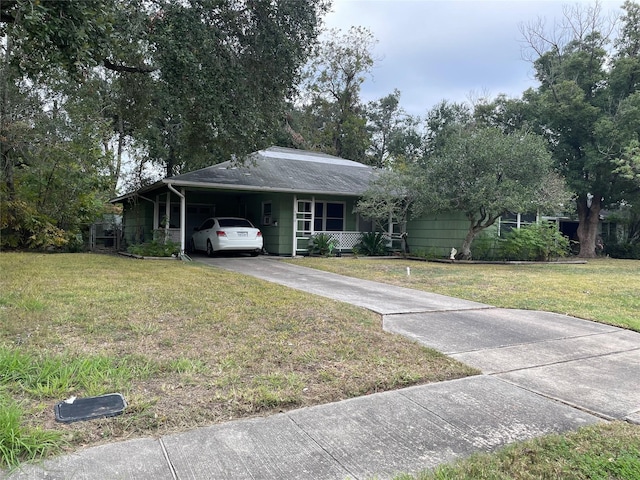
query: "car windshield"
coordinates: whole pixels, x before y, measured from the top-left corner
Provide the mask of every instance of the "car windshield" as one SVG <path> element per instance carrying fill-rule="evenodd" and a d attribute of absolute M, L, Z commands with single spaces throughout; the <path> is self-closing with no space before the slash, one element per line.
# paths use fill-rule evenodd
<path fill-rule="evenodd" d="M 249 228 L 253 228 L 253 225 L 249 221 L 244 219 L 228 218 L 222 218 L 218 220 L 220 227 L 236 227 Z"/>

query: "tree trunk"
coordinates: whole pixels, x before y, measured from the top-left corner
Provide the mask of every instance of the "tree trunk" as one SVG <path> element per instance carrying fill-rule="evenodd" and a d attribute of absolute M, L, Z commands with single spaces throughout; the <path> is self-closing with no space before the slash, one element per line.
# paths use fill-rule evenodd
<path fill-rule="evenodd" d="M 587 195 L 581 196 L 576 200 L 579 222 L 577 234 L 580 245 L 578 257 L 583 258 L 596 258 L 596 241 L 598 233 L 599 223 L 599 219 L 601 208 L 601 195 L 596 193 L 589 201 Z"/>
<path fill-rule="evenodd" d="M 0 166 L 2 173 L 2 179 L 6 189 L 6 201 L 13 201 L 15 197 L 14 170 L 12 151 L 9 141 L 9 126 L 12 120 L 10 113 L 9 96 L 9 89 L 14 79 L 12 73 L 12 66 L 10 65 L 13 43 L 11 33 L 8 33 L 6 37 L 5 57 L 1 60 L 5 63 L 0 73 Z"/>
<path fill-rule="evenodd" d="M 475 233 L 473 229 L 469 229 L 461 247 L 461 251 L 458 256 L 464 260 L 471 260 L 471 245 L 475 237 Z"/>
<path fill-rule="evenodd" d="M 472 258 L 471 246 L 476 236 L 483 230 L 494 224 L 501 214 L 492 214 L 488 212 L 482 207 L 476 212 L 467 213 L 467 217 L 470 221 L 470 226 L 462 245 L 461 250 L 455 257 L 464 260 L 471 260 Z"/>
<path fill-rule="evenodd" d="M 471 260 L 472 258 L 471 246 L 477 234 L 485 228 L 481 226 L 472 221 L 472 223 L 466 235 L 461 248 L 461 252 L 456 256 L 463 260 Z"/>

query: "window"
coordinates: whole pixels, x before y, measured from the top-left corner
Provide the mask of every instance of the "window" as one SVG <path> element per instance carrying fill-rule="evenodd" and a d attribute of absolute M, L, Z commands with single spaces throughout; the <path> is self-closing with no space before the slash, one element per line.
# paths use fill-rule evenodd
<path fill-rule="evenodd" d="M 345 205 L 344 203 L 330 202 L 315 202 L 314 219 L 314 231 L 344 231 L 344 215 Z"/>
<path fill-rule="evenodd" d="M 235 218 L 222 218 L 218 220 L 218 223 L 221 228 L 228 227 L 253 228 L 253 225 L 249 221 L 245 219 Z"/>
<path fill-rule="evenodd" d="M 296 230 L 299 232 L 306 232 L 311 233 L 312 204 L 312 202 L 308 200 L 297 200 L 296 215 Z"/>
<path fill-rule="evenodd" d="M 272 215 L 272 204 L 269 200 L 269 202 L 263 202 L 262 205 L 262 225 L 270 225 L 274 222 Z"/>
<path fill-rule="evenodd" d="M 178 228 L 180 224 L 180 219 L 181 215 L 180 204 L 171 203 L 170 207 L 170 211 L 169 228 Z M 160 203 L 158 211 L 158 225 L 163 229 L 166 221 L 166 203 Z"/>

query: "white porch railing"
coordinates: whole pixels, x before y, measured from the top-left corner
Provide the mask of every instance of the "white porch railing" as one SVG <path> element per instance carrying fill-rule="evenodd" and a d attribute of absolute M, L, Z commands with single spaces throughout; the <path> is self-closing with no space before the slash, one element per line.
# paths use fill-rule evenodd
<path fill-rule="evenodd" d="M 175 243 L 181 243 L 181 232 L 180 228 L 169 228 L 167 229 L 161 228 L 156 231 L 156 238 L 161 240 L 165 238 L 165 231 L 166 233 L 166 238 L 171 241 Z"/>
<path fill-rule="evenodd" d="M 321 233 L 326 234 L 337 241 L 336 250 L 352 250 L 360 241 L 362 237 L 362 232 L 314 232 L 314 234 L 319 234 Z"/>
<path fill-rule="evenodd" d="M 362 232 L 347 232 L 325 231 L 315 231 L 313 232 L 306 232 L 306 235 L 297 237 L 295 242 L 307 240 L 313 236 L 321 234 L 326 234 L 337 241 L 335 251 L 350 251 L 359 243 L 362 237 Z M 300 253 L 307 252 L 307 242 L 299 244 L 297 242 L 296 253 Z"/>

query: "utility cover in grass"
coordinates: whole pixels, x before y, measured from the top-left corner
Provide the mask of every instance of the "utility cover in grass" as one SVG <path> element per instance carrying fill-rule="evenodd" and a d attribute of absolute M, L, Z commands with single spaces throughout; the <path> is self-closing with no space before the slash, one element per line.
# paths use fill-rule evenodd
<path fill-rule="evenodd" d="M 100 396 L 81 398 L 79 399 L 72 397 L 59 403 L 55 407 L 55 415 L 57 421 L 67 423 L 98 418 L 114 416 L 121 414 L 126 406 L 126 402 L 123 396 L 118 393 L 113 393 Z"/>

